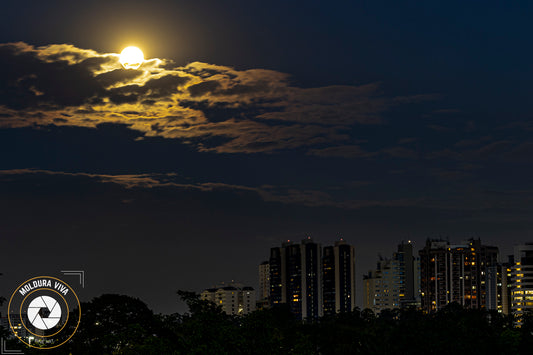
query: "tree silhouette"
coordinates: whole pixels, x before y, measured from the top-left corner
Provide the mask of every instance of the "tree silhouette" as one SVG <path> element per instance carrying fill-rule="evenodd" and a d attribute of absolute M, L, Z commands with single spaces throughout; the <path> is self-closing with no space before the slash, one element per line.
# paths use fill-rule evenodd
<path fill-rule="evenodd" d="M 209 301 L 200 299 L 198 294 L 181 290 L 176 293 L 187 305 L 191 313 L 183 315 L 180 320 L 180 325 L 178 329 L 181 341 L 179 345 L 180 350 L 186 351 L 191 354 L 204 354 L 208 353 L 219 354 L 226 354 L 233 353 L 235 349 L 243 348 L 243 339 L 239 332 L 239 326 L 238 319 L 223 312 L 221 308 Z"/>
<path fill-rule="evenodd" d="M 4 328 L 0 323 L 0 338 L 4 339 L 5 338 L 7 337 L 8 333 L 8 329 Z M 7 299 L 0 295 L 0 308 L 6 300 Z M 0 273 L 0 276 L 3 276 L 3 273 Z"/>
<path fill-rule="evenodd" d="M 81 324 L 69 347 L 73 353 L 88 354 L 158 354 L 165 353 L 172 354 L 172 344 L 164 337 L 160 336 L 160 333 L 165 333 L 161 318 L 154 315 L 144 302 L 138 299 L 123 295 L 105 294 L 81 305 L 82 313 Z"/>
<path fill-rule="evenodd" d="M 54 354 L 178 354 L 306 354 L 373 354 L 471 354 L 530 354 L 533 347 L 533 313 L 525 313 L 522 328 L 513 328 L 513 318 L 493 311 L 465 309 L 460 304 L 451 304 L 436 313 L 426 314 L 413 308 L 386 310 L 377 315 L 368 309 L 330 315 L 309 323 L 297 320 L 285 304 L 268 309 L 259 310 L 244 316 L 235 316 L 224 313 L 220 307 L 209 301 L 201 300 L 197 293 L 178 290 L 178 296 L 188 305 L 188 314 L 155 315 L 141 300 L 123 295 L 104 295 L 82 304 L 82 320 L 78 331 L 68 343 L 54 350 Z M 25 347 L 21 349 L 29 355 L 43 352 Z"/>

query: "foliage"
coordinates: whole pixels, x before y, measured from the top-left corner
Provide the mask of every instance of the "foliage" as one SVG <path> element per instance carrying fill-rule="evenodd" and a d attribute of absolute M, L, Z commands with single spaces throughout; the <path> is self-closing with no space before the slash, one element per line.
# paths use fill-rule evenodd
<path fill-rule="evenodd" d="M 425 314 L 415 309 L 398 309 L 382 311 L 377 317 L 371 310 L 360 310 L 324 317 L 314 322 L 302 322 L 297 320 L 285 305 L 257 311 L 241 317 L 227 315 L 216 304 L 200 299 L 196 293 L 179 291 L 178 295 L 189 306 L 189 314 L 155 315 L 140 299 L 119 295 L 104 295 L 82 305 L 82 320 L 79 330 L 70 342 L 56 350 L 56 354 L 121 354 L 125 355 L 148 354 L 310 354 L 464 354 L 530 354 L 533 347 L 533 314 L 526 314 L 522 328 L 513 328 L 513 319 L 495 312 L 466 309 L 455 303 L 434 314 Z M 23 349 L 27 354 L 38 353 L 31 349 Z"/>
<path fill-rule="evenodd" d="M 6 338 L 8 333 L 7 329 L 3 329 L 5 328 L 0 324 L 0 338 Z M 6 300 L 3 296 L 0 296 L 0 308 Z M 1 276 L 4 274 L 0 273 L 0 277 Z"/>

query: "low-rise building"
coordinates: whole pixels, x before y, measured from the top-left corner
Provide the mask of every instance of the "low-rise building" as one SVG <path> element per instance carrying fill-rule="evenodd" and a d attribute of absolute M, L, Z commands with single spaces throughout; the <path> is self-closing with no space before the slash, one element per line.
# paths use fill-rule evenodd
<path fill-rule="evenodd" d="M 228 285 L 222 284 L 213 288 L 205 289 L 201 294 L 201 299 L 210 301 L 221 307 L 226 314 L 233 315 L 244 315 L 253 312 L 256 308 L 256 297 L 254 288 L 248 286 L 244 286 L 234 283 Z"/>

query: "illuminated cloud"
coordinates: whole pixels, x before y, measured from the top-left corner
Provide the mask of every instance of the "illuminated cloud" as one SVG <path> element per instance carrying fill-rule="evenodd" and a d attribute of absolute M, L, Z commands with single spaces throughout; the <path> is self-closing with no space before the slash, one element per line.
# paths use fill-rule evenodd
<path fill-rule="evenodd" d="M 344 153 L 338 152 L 339 156 L 353 157 L 358 156 L 350 142 L 349 133 L 355 125 L 382 124 L 381 113 L 390 106 L 426 99 L 418 96 L 386 99 L 381 95 L 377 84 L 354 86 L 332 86 L 313 88 L 303 88 L 292 86 L 287 74 L 263 69 L 237 70 L 229 67 L 197 62 L 175 67 L 172 62 L 160 59 L 147 60 L 139 70 L 125 70 L 120 66 L 118 53 L 100 53 L 65 44 L 36 47 L 20 42 L 0 45 L 0 63 L 3 79 L 0 85 L 0 127 L 30 127 L 47 125 L 93 127 L 103 123 L 125 124 L 147 137 L 160 137 L 178 139 L 195 146 L 198 150 L 222 153 L 243 153 L 266 152 L 298 148 L 313 149 L 310 154 L 324 155 L 325 151 L 316 150 L 316 146 L 325 144 L 346 145 Z"/>
<path fill-rule="evenodd" d="M 130 174 L 124 175 L 109 175 L 103 174 L 79 173 L 72 173 L 68 172 L 33 169 L 12 169 L 10 170 L 0 170 L 0 177 L 9 179 L 10 176 L 37 175 L 62 176 L 67 177 L 77 177 L 95 179 L 101 182 L 118 184 L 126 188 L 142 187 L 146 188 L 150 188 L 162 185 L 161 177 L 169 176 L 173 176 L 176 174 L 160 174 L 158 179 L 155 174 L 138 174 L 134 175 Z"/>
<path fill-rule="evenodd" d="M 125 200 L 123 195 L 116 195 L 124 203 L 132 203 L 135 199 L 136 193 L 151 189 L 158 189 L 166 193 L 183 191 L 197 193 L 223 192 L 242 197 L 248 197 L 266 202 L 312 208 L 337 208 L 347 210 L 355 210 L 369 208 L 403 208 L 427 209 L 439 211 L 454 211 L 458 218 L 473 220 L 480 218 L 485 214 L 494 212 L 503 218 L 515 219 L 529 214 L 529 207 L 533 201 L 533 190 L 528 189 L 504 190 L 481 188 L 475 183 L 458 190 L 442 190 L 443 195 L 428 196 L 424 193 L 419 196 L 397 196 L 393 197 L 376 194 L 376 198 L 357 198 L 360 192 L 368 188 L 369 182 L 356 181 L 344 185 L 342 190 L 336 191 L 338 187 L 318 189 L 289 186 L 277 186 L 271 185 L 249 186 L 216 182 L 194 182 L 189 178 L 173 173 L 115 175 L 30 169 L 13 169 L 9 170 L 0 170 L 0 181 L 3 186 L 9 186 L 9 182 L 15 182 L 19 188 L 23 184 L 45 186 L 59 183 L 58 186 L 79 185 L 82 181 L 86 187 L 91 182 L 99 184 L 114 184 L 131 191 Z M 466 165 L 456 170 L 434 169 L 431 174 L 449 183 L 470 178 L 469 173 L 474 167 Z M 506 211 L 502 211 L 502 206 L 506 206 Z M 374 186 L 379 190 L 380 186 Z"/>
<path fill-rule="evenodd" d="M 0 181 L 8 182 L 16 177 L 16 181 L 23 181 L 25 177 L 31 179 L 32 177 L 38 179 L 40 185 L 44 182 L 43 176 L 49 176 L 57 180 L 62 178 L 71 179 L 88 179 L 100 183 L 110 183 L 119 185 L 126 189 L 154 189 L 158 188 L 195 191 L 200 192 L 227 191 L 237 194 L 247 193 L 266 202 L 278 203 L 311 207 L 332 207 L 344 209 L 355 209 L 367 207 L 402 207 L 414 206 L 422 201 L 418 199 L 372 200 L 360 200 L 340 198 L 327 192 L 314 189 L 304 189 L 287 186 L 262 185 L 257 187 L 223 183 L 219 182 L 208 182 L 196 183 L 174 173 L 144 174 L 136 174 L 118 175 L 55 171 L 38 169 L 12 169 L 10 170 L 0 170 Z M 346 187 L 352 190 L 357 190 L 369 183 L 357 181 L 349 183 Z"/>

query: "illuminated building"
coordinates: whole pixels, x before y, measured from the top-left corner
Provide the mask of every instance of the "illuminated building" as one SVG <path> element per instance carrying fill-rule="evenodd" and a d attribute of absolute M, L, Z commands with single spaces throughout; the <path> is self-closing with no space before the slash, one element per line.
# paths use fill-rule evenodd
<path fill-rule="evenodd" d="M 413 306 L 418 307 L 420 304 L 420 297 L 419 282 L 420 278 L 419 267 L 419 259 L 413 256 L 413 247 L 410 242 L 406 244 L 402 242 L 398 247 L 397 252 L 393 253 L 392 259 L 385 259 L 381 257 L 377 264 L 376 270 L 371 270 L 363 278 L 364 286 L 363 307 L 371 309 L 376 313 L 378 313 L 385 309 L 390 309 Z"/>
<path fill-rule="evenodd" d="M 19 315 L 11 315 L 11 330 L 10 327 L 10 322 L 8 317 L 2 318 L 1 317 L 0 324 L 4 329 L 8 331 L 7 335 L 9 339 L 14 339 L 15 335 L 19 337 L 27 340 L 31 334 L 22 323 L 22 321 Z"/>
<path fill-rule="evenodd" d="M 257 308 L 268 308 L 270 304 L 270 266 L 267 260 L 259 265 L 259 290 L 257 304 Z"/>
<path fill-rule="evenodd" d="M 8 317 L 1 317 L 0 315 L 0 330 L 4 330 L 7 331 L 7 335 L 9 338 L 13 338 L 14 337 L 13 333 L 9 330 L 10 327 Z"/>
<path fill-rule="evenodd" d="M 270 277 L 270 300 L 272 305 L 286 303 L 286 272 L 285 249 L 282 245 L 282 247 L 271 248 L 269 263 Z"/>
<path fill-rule="evenodd" d="M 353 246 L 348 245 L 343 239 L 336 242 L 334 246 L 330 246 L 324 247 L 322 262 L 323 264 L 323 311 L 325 315 L 351 311 L 355 308 L 355 251 Z"/>
<path fill-rule="evenodd" d="M 519 245 L 514 247 L 514 265 L 512 268 L 512 312 L 515 317 L 515 324 L 520 327 L 523 315 L 526 310 L 533 310 L 533 243 L 525 243 L 527 244 Z"/>
<path fill-rule="evenodd" d="M 283 243 L 281 247 L 271 248 L 271 253 L 269 261 L 270 269 L 270 290 L 271 304 L 274 305 L 282 303 L 287 303 L 291 311 L 300 319 L 315 319 L 322 316 L 322 273 L 321 266 L 322 252 L 320 244 L 314 242 L 311 238 L 306 238 L 299 244 L 290 241 Z"/>
<path fill-rule="evenodd" d="M 381 258 L 377 263 L 377 268 L 368 272 L 363 278 L 364 286 L 363 307 L 373 310 L 376 314 L 385 309 L 399 308 L 398 291 L 392 283 L 393 278 L 392 276 L 394 267 L 391 264 L 391 260 L 383 259 Z M 396 297 L 397 302 L 394 301 Z"/>
<path fill-rule="evenodd" d="M 497 265 L 498 253 L 498 247 L 482 245 L 480 239 L 471 239 L 458 245 L 453 245 L 446 241 L 438 240 L 427 240 L 426 245 L 420 252 L 421 274 L 421 305 L 423 310 L 427 312 L 438 311 L 450 303 L 455 302 L 467 308 L 480 309 L 486 308 L 487 298 L 487 267 Z"/>
<path fill-rule="evenodd" d="M 255 310 L 255 290 L 251 287 L 244 286 L 234 283 L 227 285 L 222 285 L 204 290 L 201 294 L 201 299 L 210 301 L 221 307 L 226 314 L 235 315 L 245 315 Z"/>
<path fill-rule="evenodd" d="M 419 258 L 413 255 L 413 246 L 410 240 L 408 243 L 401 243 L 398 247 L 397 252 L 393 254 L 393 260 L 397 260 L 398 265 L 399 287 L 399 295 L 400 307 L 407 307 L 411 306 L 420 307 L 420 262 Z"/>
<path fill-rule="evenodd" d="M 509 256 L 509 263 L 499 263 L 499 264 L 487 267 L 486 276 L 486 309 L 491 310 L 496 310 L 500 313 L 507 315 L 511 314 L 511 290 L 512 284 L 511 280 L 513 261 L 513 256 Z"/>

